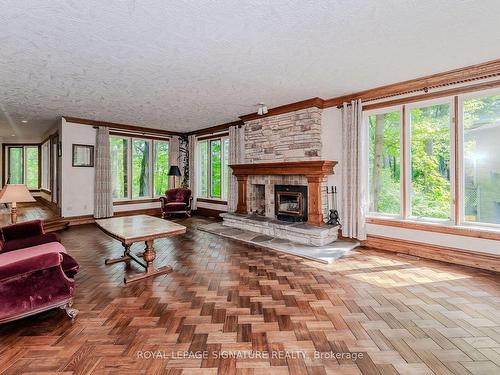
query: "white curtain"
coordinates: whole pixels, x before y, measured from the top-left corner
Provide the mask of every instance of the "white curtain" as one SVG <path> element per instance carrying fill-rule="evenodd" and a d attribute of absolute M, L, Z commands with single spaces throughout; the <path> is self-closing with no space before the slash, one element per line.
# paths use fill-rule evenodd
<path fill-rule="evenodd" d="M 244 163 L 245 156 L 244 155 L 244 126 L 231 126 L 229 129 L 229 164 L 239 164 Z M 228 198 L 228 212 L 236 212 L 237 203 L 238 185 L 236 177 L 233 175 L 231 170 L 230 170 Z"/>
<path fill-rule="evenodd" d="M 94 218 L 104 218 L 113 216 L 113 200 L 111 174 L 110 146 L 109 141 L 109 127 L 98 127 L 96 133 L 95 167 L 94 206 Z"/>
<path fill-rule="evenodd" d="M 366 229 L 365 218 L 367 205 L 366 182 L 366 166 L 368 162 L 366 146 L 367 141 L 362 116 L 362 105 L 361 100 L 355 100 L 349 104 L 344 102 L 342 110 L 342 148 L 343 162 L 341 174 L 342 188 L 341 211 L 340 213 L 342 225 L 342 235 L 349 238 L 356 238 L 360 240 L 366 239 Z"/>
<path fill-rule="evenodd" d="M 189 188 L 191 189 L 193 198 L 192 205 L 192 210 L 196 209 L 197 194 L 196 177 L 196 173 L 195 169 L 196 165 L 196 136 L 190 135 L 188 140 L 189 156 Z"/>

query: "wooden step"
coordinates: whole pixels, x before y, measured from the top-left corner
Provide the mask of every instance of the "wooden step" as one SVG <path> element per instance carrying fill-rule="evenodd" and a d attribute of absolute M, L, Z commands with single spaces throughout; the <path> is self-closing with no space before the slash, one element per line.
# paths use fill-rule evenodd
<path fill-rule="evenodd" d="M 60 219 L 54 219 L 50 220 L 44 221 L 44 229 L 46 233 L 58 231 L 62 230 L 67 229 L 69 225 L 69 221 L 67 221 Z"/>

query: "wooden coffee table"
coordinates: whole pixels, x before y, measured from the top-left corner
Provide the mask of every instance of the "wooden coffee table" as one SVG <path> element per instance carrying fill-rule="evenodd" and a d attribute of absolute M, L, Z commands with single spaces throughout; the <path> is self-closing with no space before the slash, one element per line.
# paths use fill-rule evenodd
<path fill-rule="evenodd" d="M 154 239 L 169 237 L 185 233 L 187 227 L 166 220 L 146 215 L 136 215 L 134 216 L 116 217 L 96 220 L 97 226 L 105 233 L 111 237 L 121 242 L 124 247 L 124 252 L 123 256 L 113 259 L 106 259 L 104 263 L 108 265 L 120 262 L 128 262 L 132 260 L 141 266 L 145 268 L 145 272 L 134 276 L 124 277 L 124 282 L 127 283 L 143 279 L 152 276 L 172 272 L 172 266 L 165 266 L 158 268 L 154 268 L 154 262 L 156 255 L 153 245 Z M 130 249 L 132 244 L 141 241 L 145 242 L 145 251 L 139 255 L 133 254 Z M 141 256 L 143 260 L 139 259 Z"/>

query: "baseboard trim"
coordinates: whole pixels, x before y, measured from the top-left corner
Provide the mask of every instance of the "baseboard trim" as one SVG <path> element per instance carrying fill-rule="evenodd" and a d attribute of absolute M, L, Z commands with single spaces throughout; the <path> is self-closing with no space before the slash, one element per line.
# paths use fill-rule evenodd
<path fill-rule="evenodd" d="M 435 245 L 392 238 L 381 236 L 369 235 L 366 241 L 362 241 L 362 246 L 379 250 L 401 253 L 428 259 L 436 260 L 449 263 L 467 266 L 496 272 L 500 272 L 500 256 L 496 255 Z"/>

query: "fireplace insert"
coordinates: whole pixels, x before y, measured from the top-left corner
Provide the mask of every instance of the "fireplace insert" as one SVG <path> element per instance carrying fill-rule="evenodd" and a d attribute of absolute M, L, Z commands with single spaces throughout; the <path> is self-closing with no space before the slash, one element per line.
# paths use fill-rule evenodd
<path fill-rule="evenodd" d="M 307 222 L 307 186 L 291 185 L 274 185 L 275 199 L 275 214 L 278 220 L 293 222 Z"/>

